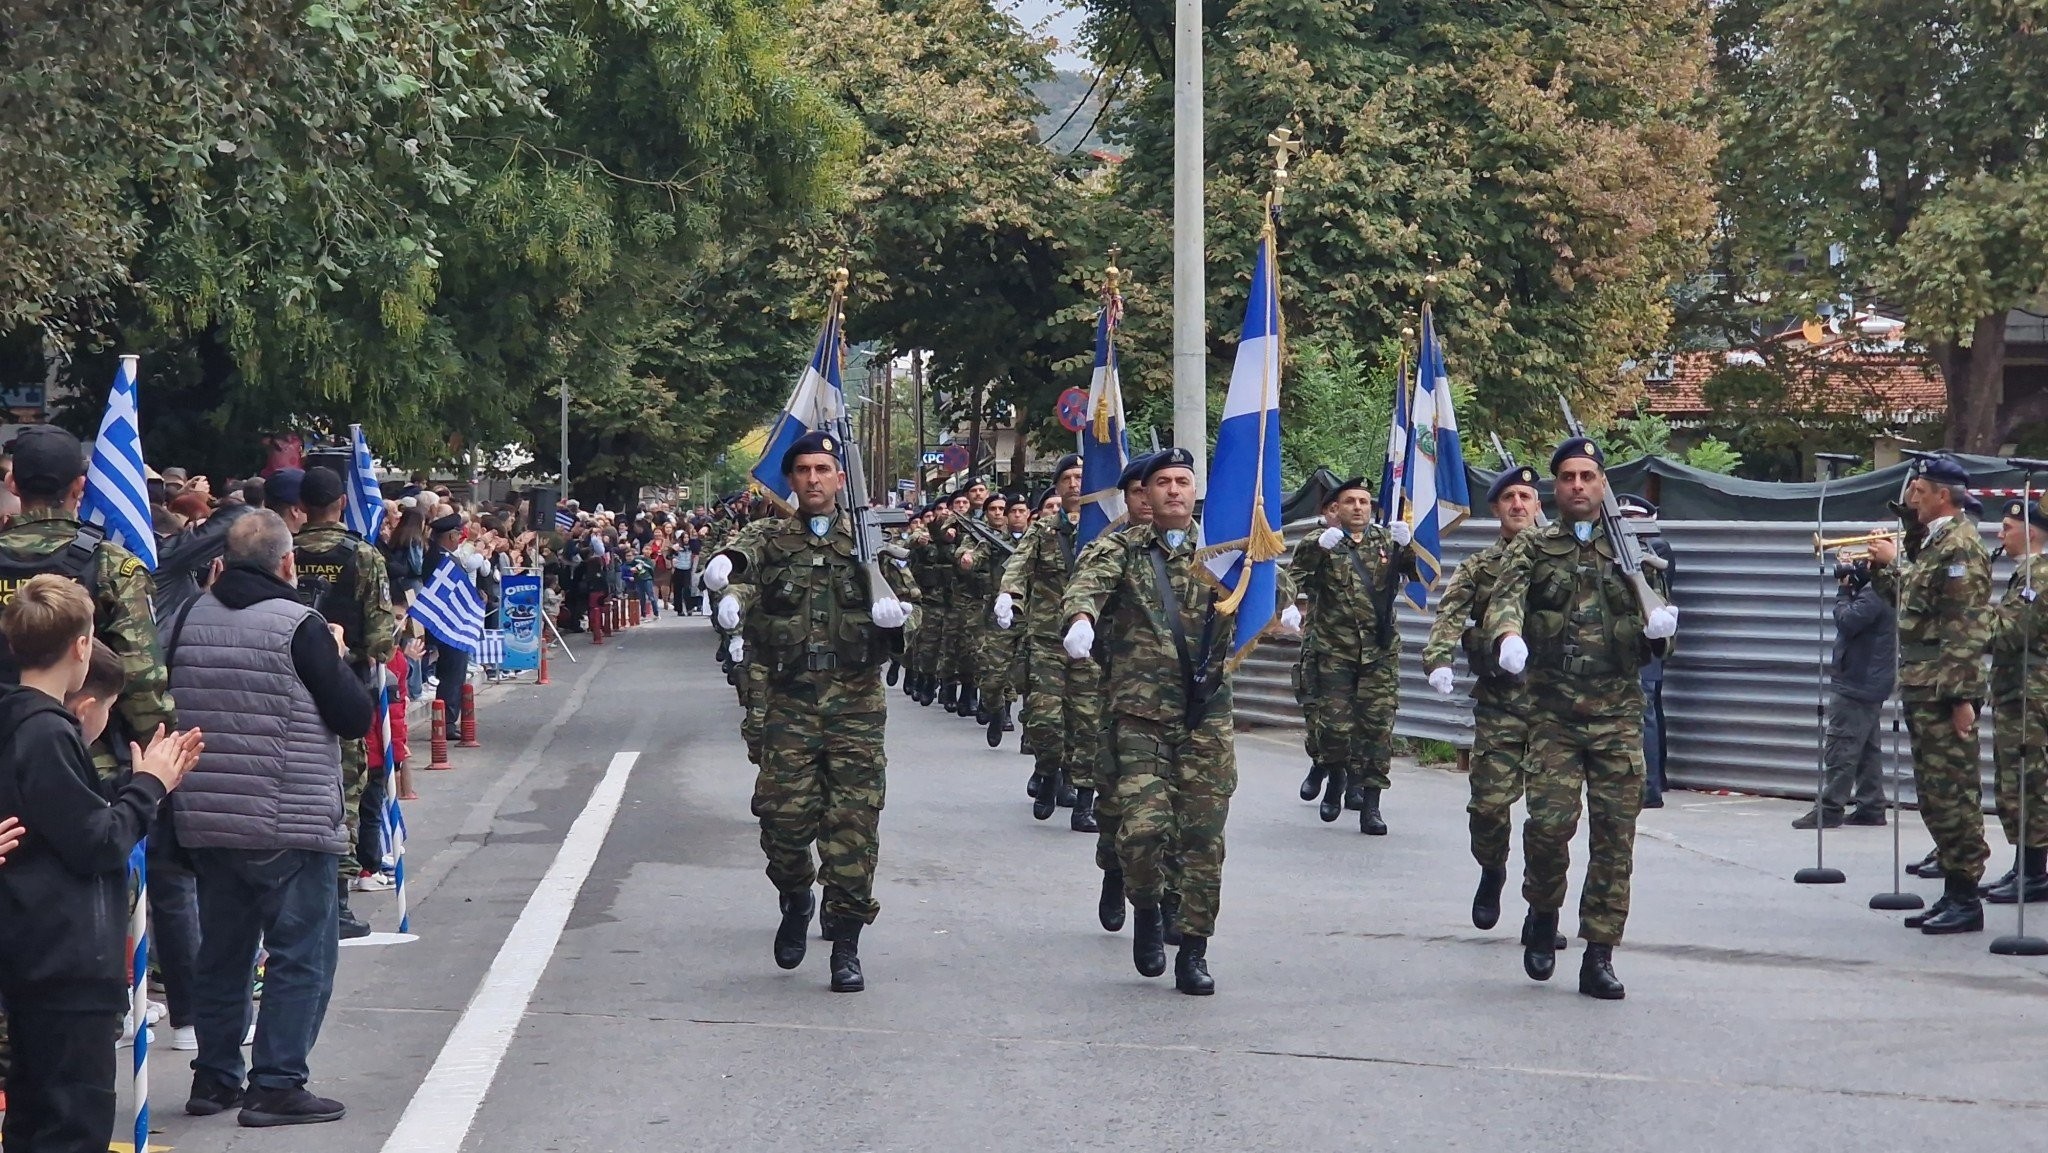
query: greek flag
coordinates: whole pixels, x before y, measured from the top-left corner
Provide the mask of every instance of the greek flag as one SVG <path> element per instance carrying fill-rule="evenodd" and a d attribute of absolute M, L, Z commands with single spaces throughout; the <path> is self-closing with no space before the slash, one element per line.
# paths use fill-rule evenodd
<path fill-rule="evenodd" d="M 136 390 L 139 356 L 123 354 L 90 459 L 80 513 L 83 521 L 104 527 L 109 537 L 129 549 L 149 570 L 156 570 L 158 558 L 140 441 Z"/>
<path fill-rule="evenodd" d="M 431 580 L 416 598 L 410 610 L 411 616 L 439 642 L 468 653 L 475 653 L 481 644 L 485 611 L 483 600 L 470 576 L 451 555 L 442 560 Z"/>
<path fill-rule="evenodd" d="M 555 523 L 559 531 L 566 532 L 573 530 L 576 523 L 576 516 L 564 507 L 558 504 L 555 514 Z"/>
<path fill-rule="evenodd" d="M 353 467 L 349 479 L 350 500 L 345 511 L 346 528 L 365 540 L 375 542 L 381 530 L 385 513 L 382 491 L 377 479 L 373 459 L 360 425 L 351 425 Z"/>
<path fill-rule="evenodd" d="M 1261 236 L 1244 325 L 1216 441 L 1201 529 L 1204 560 L 1212 575 L 1228 593 L 1217 611 L 1237 614 L 1231 663 L 1241 661 L 1276 615 L 1278 561 L 1285 547 L 1278 529 L 1282 517 L 1280 383 L 1281 332 L 1274 250 L 1275 237 L 1270 212 Z"/>
<path fill-rule="evenodd" d="M 844 404 L 841 374 L 842 313 L 840 295 L 835 291 L 813 352 L 782 412 L 772 425 L 759 460 L 749 474 L 773 499 L 786 509 L 794 507 L 794 490 L 781 470 L 782 457 L 791 445 L 810 432 L 826 428 L 843 416 Z"/>
<path fill-rule="evenodd" d="M 1406 354 L 1404 348 L 1401 368 L 1393 387 L 1393 405 L 1386 457 L 1377 493 L 1378 519 L 1383 526 L 1405 518 L 1402 503 L 1404 497 L 1407 462 L 1413 447 L 1413 429 L 1410 411 L 1410 399 L 1406 367 Z"/>
<path fill-rule="evenodd" d="M 1423 305 L 1421 334 L 1412 399 L 1406 407 L 1411 418 L 1408 437 L 1409 455 L 1401 482 L 1404 508 L 1413 530 L 1413 548 L 1422 579 L 1409 582 L 1402 595 L 1419 611 L 1425 609 L 1428 595 L 1442 571 L 1441 538 L 1470 513 L 1470 494 L 1451 392 L 1430 306 Z"/>
<path fill-rule="evenodd" d="M 1129 460 L 1123 400 L 1120 387 L 1118 357 L 1115 341 L 1122 314 L 1122 299 L 1113 288 L 1106 290 L 1097 323 L 1094 365 L 1088 400 L 1088 418 L 1080 433 L 1080 453 L 1083 464 L 1083 493 L 1076 545 L 1085 546 L 1127 516 L 1119 480 Z"/>

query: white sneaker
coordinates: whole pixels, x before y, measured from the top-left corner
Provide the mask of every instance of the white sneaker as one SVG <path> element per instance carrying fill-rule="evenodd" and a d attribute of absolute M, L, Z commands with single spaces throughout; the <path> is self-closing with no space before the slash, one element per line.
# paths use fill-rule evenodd
<path fill-rule="evenodd" d="M 395 887 L 394 880 L 380 872 L 359 874 L 352 883 L 352 889 L 357 892 L 366 893 L 388 891 Z"/>
<path fill-rule="evenodd" d="M 117 1044 L 117 1048 L 132 1048 L 134 1044 L 135 1034 L 131 1015 L 130 1019 L 125 1022 L 123 1033 Z M 148 1030 L 148 1042 L 153 1046 L 157 1040 L 157 1030 L 152 1028 Z"/>
<path fill-rule="evenodd" d="M 167 1004 L 151 1000 L 147 1003 L 146 1020 L 152 1026 L 162 1022 L 168 1013 Z"/>
<path fill-rule="evenodd" d="M 252 1045 L 256 1034 L 257 1016 L 252 1014 L 250 1024 L 241 1045 L 245 1047 Z"/>
<path fill-rule="evenodd" d="M 196 1028 L 191 1026 L 173 1028 L 170 1048 L 175 1051 L 195 1051 L 199 1048 L 196 1036 Z"/>

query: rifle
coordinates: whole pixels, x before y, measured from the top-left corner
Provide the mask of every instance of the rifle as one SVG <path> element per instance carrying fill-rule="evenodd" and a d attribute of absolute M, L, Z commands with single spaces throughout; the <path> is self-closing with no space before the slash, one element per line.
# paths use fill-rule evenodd
<path fill-rule="evenodd" d="M 907 523 L 907 515 L 900 509 L 874 509 L 858 499 L 856 494 L 867 492 L 864 464 L 858 444 L 850 435 L 850 420 L 844 407 L 833 421 L 835 433 L 842 447 L 846 482 L 836 498 L 840 511 L 848 517 L 854 541 L 855 558 L 866 572 L 872 600 L 899 599 L 879 566 L 878 559 L 885 549 L 883 530 L 888 527 L 898 527 Z"/>
<path fill-rule="evenodd" d="M 1603 486 L 1601 521 L 1615 555 L 1615 565 L 1630 586 L 1646 616 L 1668 604 L 1643 575 L 1645 560 L 1643 548 L 1636 532 L 1631 530 L 1620 513 L 1618 504 L 1610 486 Z M 1558 397 L 1568 431 L 1572 437 L 1582 437 L 1586 434 L 1567 400 L 1560 391 Z M 1661 558 L 1651 558 L 1656 561 L 1651 567 L 1662 567 Z"/>
<path fill-rule="evenodd" d="M 999 550 L 1003 556 L 1014 555 L 1016 544 L 1003 536 L 985 522 L 976 519 L 972 515 L 961 519 L 971 534 L 991 549 Z"/>

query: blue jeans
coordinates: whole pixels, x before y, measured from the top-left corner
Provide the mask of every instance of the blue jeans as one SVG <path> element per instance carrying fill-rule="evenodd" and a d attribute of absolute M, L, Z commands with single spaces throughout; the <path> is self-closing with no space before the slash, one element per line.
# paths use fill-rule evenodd
<path fill-rule="evenodd" d="M 445 643 L 440 647 L 436 662 L 436 675 L 439 681 L 435 698 L 443 703 L 447 731 L 452 741 L 458 732 L 463 713 L 462 689 L 467 680 L 470 654 Z"/>
<path fill-rule="evenodd" d="M 170 1024 L 175 1028 L 193 1024 L 193 987 L 200 931 L 195 878 L 178 860 L 174 852 L 158 851 L 158 838 L 152 838 L 148 860 L 149 935 L 163 981 Z"/>
<path fill-rule="evenodd" d="M 1665 765 L 1664 713 L 1661 696 L 1664 678 L 1644 676 L 1641 680 L 1645 698 L 1645 708 L 1643 720 L 1644 759 L 1646 770 L 1644 796 L 1646 801 L 1659 801 L 1666 788 Z"/>
<path fill-rule="evenodd" d="M 636 580 L 635 590 L 642 615 L 651 618 L 658 615 L 659 603 L 655 593 L 654 581 L 652 577 Z"/>
<path fill-rule="evenodd" d="M 338 855 L 304 850 L 193 849 L 202 937 L 194 983 L 198 1054 L 191 1068 L 226 1085 L 256 1088 L 285 1089 L 303 1086 L 309 1078 L 308 1060 L 328 1008 L 338 957 Z M 267 951 L 264 997 L 250 1063 L 245 1066 L 240 1049 L 251 1012 L 251 985 L 259 945 Z"/>

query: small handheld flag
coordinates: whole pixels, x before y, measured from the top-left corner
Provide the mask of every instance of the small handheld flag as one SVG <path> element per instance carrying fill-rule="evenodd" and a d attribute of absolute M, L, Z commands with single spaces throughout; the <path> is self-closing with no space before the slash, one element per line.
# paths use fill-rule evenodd
<path fill-rule="evenodd" d="M 345 513 L 346 527 L 364 540 L 375 542 L 380 535 L 385 513 L 382 491 L 377 479 L 373 459 L 360 424 L 350 426 L 352 447 L 352 466 L 349 478 L 349 500 Z"/>
<path fill-rule="evenodd" d="M 452 556 L 444 557 L 429 583 L 417 596 L 410 610 L 410 616 L 439 641 L 467 653 L 474 653 L 481 644 L 485 611 L 484 603 L 471 577 Z"/>
<path fill-rule="evenodd" d="M 104 528 L 109 537 L 129 549 L 150 571 L 156 570 L 158 557 L 139 434 L 138 400 L 136 392 L 139 356 L 123 354 L 88 465 L 86 485 L 80 509 L 81 520 Z"/>

